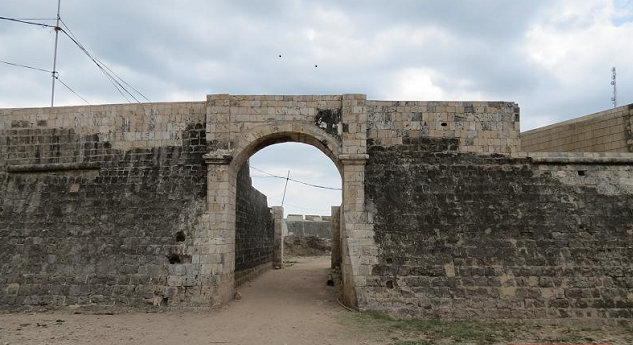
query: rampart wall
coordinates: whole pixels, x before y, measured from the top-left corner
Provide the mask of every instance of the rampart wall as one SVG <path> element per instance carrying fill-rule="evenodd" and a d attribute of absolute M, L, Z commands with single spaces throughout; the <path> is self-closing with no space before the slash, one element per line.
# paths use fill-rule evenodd
<path fill-rule="evenodd" d="M 188 304 L 197 305 L 207 292 L 196 279 L 198 264 L 194 259 L 196 242 L 205 235 L 202 215 L 205 211 L 206 167 L 202 157 L 206 152 L 204 103 L 174 103 L 164 104 L 0 110 L 0 251 L 6 255 L 0 266 L 0 309 L 80 305 L 94 308 Z"/>
<path fill-rule="evenodd" d="M 245 163 L 238 173 L 237 179 L 236 200 L 235 267 L 235 279 L 237 287 L 246 280 L 252 279 L 272 267 L 273 263 L 274 241 L 274 223 L 272 212 L 268 206 L 266 196 L 252 186 L 249 170 L 249 166 Z"/>
<path fill-rule="evenodd" d="M 284 221 L 287 231 L 287 235 L 304 236 L 316 236 L 325 239 L 332 239 L 332 222 L 330 217 L 311 216 L 295 215 L 289 215 Z"/>
<path fill-rule="evenodd" d="M 485 156 L 458 152 L 455 139 L 408 138 L 400 146 L 370 146 L 366 174 L 367 202 L 374 211 L 375 237 L 378 248 L 378 262 L 369 273 L 365 296 L 367 309 L 377 309 L 401 317 L 444 318 L 559 318 L 619 319 L 633 316 L 632 282 L 628 272 L 633 272 L 631 241 L 633 237 L 633 168 L 629 165 L 599 165 L 582 163 L 583 155 L 560 157 L 534 157 L 530 154 Z"/>
<path fill-rule="evenodd" d="M 553 152 L 633 152 L 633 104 L 627 105 L 543 127 L 521 133 L 521 150 L 528 152 L 540 152 L 544 151 Z"/>
<path fill-rule="evenodd" d="M 6 258 L 0 266 L 0 309 L 76 306 L 99 308 L 157 306 L 180 308 L 215 307 L 231 299 L 241 268 L 268 261 L 268 241 L 253 248 L 253 237 L 240 235 L 245 214 L 265 215 L 263 203 L 252 212 L 240 205 L 245 178 L 238 172 L 251 155 L 265 146 L 288 141 L 306 142 L 322 150 L 338 166 L 343 182 L 343 201 L 340 211 L 340 237 L 343 302 L 363 310 L 377 310 L 400 316 L 464 318 L 573 318 L 626 321 L 633 317 L 633 255 L 630 243 L 633 235 L 633 153 L 528 152 L 520 146 L 518 105 L 505 102 L 401 102 L 367 100 L 363 94 L 318 96 L 274 96 L 210 95 L 205 102 L 0 110 L 0 249 Z M 281 209 L 273 207 L 273 264 L 282 264 Z"/>

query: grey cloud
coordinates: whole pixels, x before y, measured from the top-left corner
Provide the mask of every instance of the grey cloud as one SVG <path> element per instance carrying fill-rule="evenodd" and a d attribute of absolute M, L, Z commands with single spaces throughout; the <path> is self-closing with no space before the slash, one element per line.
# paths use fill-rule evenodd
<path fill-rule="evenodd" d="M 527 129 L 609 108 L 610 93 L 608 70 L 613 61 L 599 71 L 577 71 L 586 77 L 584 82 L 571 85 L 530 60 L 524 48 L 527 33 L 555 2 L 543 0 L 422 1 L 418 0 L 288 1 L 182 1 L 62 0 L 62 17 L 88 49 L 153 101 L 186 100 L 203 100 L 207 93 L 308 94 L 367 93 L 369 99 L 384 99 L 392 93 L 396 76 L 411 68 L 433 71 L 432 82 L 450 96 L 456 94 L 481 94 L 484 99 L 518 101 L 522 110 L 522 128 Z M 331 161 L 315 149 L 288 144 L 265 149 L 252 158 L 253 164 L 262 168 L 311 173 L 299 177 L 322 185 L 340 185 L 340 177 Z M 67 38 L 61 36 L 58 70 L 62 79 L 93 103 L 121 103 L 125 101 L 98 70 Z M 0 21 L 0 59 L 51 69 L 53 34 L 51 30 Z M 0 106 L 47 106 L 50 95 L 50 76 L 44 73 L 0 65 Z M 340 194 L 315 190 L 294 184 L 289 193 L 287 203 L 298 207 L 285 209 L 294 213 L 310 213 L 305 208 L 322 210 L 340 202 Z M 0 3 L 0 15 L 25 18 L 53 18 L 56 10 L 56 0 L 5 0 Z M 633 64 L 620 57 L 620 103 L 633 102 Z M 254 178 L 255 185 L 277 201 L 281 198 L 279 180 Z M 57 92 L 57 104 L 82 104 L 80 100 L 60 86 Z M 565 30 L 582 29 L 587 23 L 572 19 L 549 24 Z M 620 29 L 632 24 L 625 18 L 617 18 Z M 630 0 L 617 0 L 619 8 L 630 7 Z M 417 99 L 428 99 L 422 93 Z"/>
<path fill-rule="evenodd" d="M 448 92 L 459 88 L 468 93 L 480 93 L 489 99 L 519 101 L 526 117 L 546 114 L 560 119 L 582 113 L 584 108 L 597 109 L 606 105 L 598 95 L 599 86 L 566 90 L 546 72 L 531 64 L 519 46 L 536 17 L 543 13 L 551 1 L 413 1 L 206 1 L 96 1 L 62 0 L 62 16 L 73 31 L 94 54 L 111 66 L 154 101 L 168 100 L 182 94 L 202 100 L 206 93 L 331 93 L 354 92 L 367 93 L 369 98 L 383 98 L 394 74 L 406 68 L 427 68 L 439 72 L 432 82 Z M 51 68 L 52 34 L 45 30 L 4 23 L 0 24 L 0 47 L 12 47 L 0 51 L 0 58 Z M 94 66 L 62 36 L 59 69 L 72 86 L 91 100 L 114 102 L 124 101 Z M 0 73 L 25 75 L 25 85 L 0 86 L 5 92 L 0 102 L 13 105 L 46 104 L 46 76 L 31 76 L 2 65 Z M 0 3 L 0 14 L 24 17 L 53 17 L 56 1 L 8 0 Z M 433 38 L 419 45 L 405 39 L 393 40 L 383 37 L 392 30 L 425 32 L 432 29 L 441 33 L 446 40 Z M 312 43 L 304 33 L 311 28 L 317 34 Z M 42 80 L 43 87 L 26 87 L 27 80 L 32 84 Z M 457 80 L 471 81 L 468 85 L 454 86 Z M 76 98 L 68 97 L 66 101 L 80 103 Z M 591 96 L 583 95 L 578 89 L 588 92 Z M 623 80 L 622 89 L 630 86 Z"/>

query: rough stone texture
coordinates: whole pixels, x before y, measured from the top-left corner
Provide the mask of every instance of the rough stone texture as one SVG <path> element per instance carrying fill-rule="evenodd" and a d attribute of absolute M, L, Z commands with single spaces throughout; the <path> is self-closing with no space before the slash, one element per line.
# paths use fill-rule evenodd
<path fill-rule="evenodd" d="M 265 267 L 272 268 L 274 239 L 274 227 L 272 212 L 268 206 L 266 196 L 252 186 L 249 170 L 249 166 L 245 163 L 240 170 L 237 177 L 236 203 L 235 264 L 235 275 L 236 283 L 243 281 L 242 276 L 246 275 L 251 279 L 256 276 L 252 274 L 253 268 L 258 273 L 263 273 Z"/>
<path fill-rule="evenodd" d="M 283 207 L 279 206 L 273 206 L 272 208 L 274 233 L 274 245 L 273 260 L 273 264 L 275 268 L 282 268 L 284 261 L 284 243 L 283 239 L 284 235 L 283 218 L 284 211 Z"/>
<path fill-rule="evenodd" d="M 331 251 L 331 242 L 327 239 L 320 238 L 313 235 L 300 236 L 294 235 L 289 235 L 284 237 L 284 254 L 288 257 L 320 256 L 330 255 Z"/>
<path fill-rule="evenodd" d="M 398 316 L 441 318 L 628 318 L 633 316 L 632 272 L 633 206 L 633 168 L 629 166 L 563 166 L 534 164 L 529 158 L 511 158 L 499 155 L 488 156 L 460 153 L 456 139 L 411 138 L 394 147 L 370 146 L 366 174 L 366 200 L 374 210 L 375 234 L 379 250 L 379 263 L 373 267 L 366 289 L 364 308 L 382 310 Z"/>
<path fill-rule="evenodd" d="M 633 133 L 632 129 L 633 121 L 633 103 L 624 106 L 540 128 L 535 129 L 521 133 L 521 150 L 528 152 L 546 151 L 555 152 L 633 152 Z"/>
<path fill-rule="evenodd" d="M 100 138 L 99 134 L 79 134 L 85 130 L 46 128 L 44 121 L 12 123 L 11 129 L 0 129 L 2 166 L 19 165 L 27 168 L 20 172 L 9 173 L 4 168 L 0 173 L 0 251 L 6 255 L 0 267 L 0 308 L 49 307 L 76 305 L 103 307 L 138 307 L 156 305 L 189 305 L 209 304 L 212 296 L 203 297 L 204 293 L 213 288 L 213 280 L 198 280 L 199 264 L 193 260 L 195 252 L 192 244 L 200 234 L 206 191 L 205 166 L 202 156 L 207 150 L 203 123 L 192 123 L 173 136 L 179 138 L 180 145 L 130 148 L 128 143 L 119 145 Z M 69 165 L 69 169 L 47 169 L 47 164 Z M 74 169 L 73 164 L 89 164 L 91 169 Z"/>
<path fill-rule="evenodd" d="M 0 309 L 42 305 L 48 307 L 75 304 L 100 308 L 126 306 L 160 305 L 181 308 L 214 307 L 233 299 L 236 276 L 237 233 L 240 168 L 259 149 L 277 143 L 291 141 L 312 144 L 331 158 L 341 174 L 343 199 L 340 211 L 340 242 L 343 303 L 363 309 L 383 310 L 399 316 L 453 317 L 631 319 L 633 258 L 631 254 L 633 177 L 633 153 L 561 153 L 520 151 L 518 105 L 505 102 L 400 102 L 367 100 L 365 95 L 251 95 L 208 95 L 206 102 L 25 109 L 0 109 L 0 249 L 6 258 L 0 266 Z M 282 222 L 274 221 L 274 262 L 283 261 Z M 266 268 L 264 263 L 247 268 L 247 276 Z M 280 220 L 282 212 L 274 207 L 273 214 Z"/>
<path fill-rule="evenodd" d="M 368 101 L 367 107 L 368 121 L 368 136 L 373 143 L 387 146 L 401 144 L 404 137 L 456 138 L 459 142 L 459 150 L 465 152 L 492 153 L 511 153 L 519 151 L 519 107 L 515 103 L 503 102 L 454 102 Z"/>
<path fill-rule="evenodd" d="M 340 206 L 331 206 L 331 215 L 330 220 L 332 224 L 332 240 L 331 249 L 332 253 L 331 260 L 331 268 L 340 268 L 341 258 L 341 250 L 340 229 L 341 221 L 340 210 Z"/>
<path fill-rule="evenodd" d="M 301 217 L 301 220 L 289 217 L 284 220 L 289 235 L 302 236 L 308 236 L 312 235 L 321 238 L 328 239 L 332 239 L 332 222 L 329 220 L 324 220 L 320 217 L 317 219 L 313 219 L 312 217 L 306 216 L 306 220 Z"/>

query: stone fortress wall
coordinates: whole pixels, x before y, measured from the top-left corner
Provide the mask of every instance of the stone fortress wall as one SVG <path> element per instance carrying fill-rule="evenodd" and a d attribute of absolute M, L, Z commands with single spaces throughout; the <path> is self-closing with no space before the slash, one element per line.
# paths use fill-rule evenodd
<path fill-rule="evenodd" d="M 197 277 L 200 271 L 200 258 L 214 254 L 201 251 L 199 244 L 208 242 L 206 211 L 206 165 L 202 155 L 208 152 L 205 136 L 205 102 L 46 108 L 38 109 L 0 110 L 0 252 L 7 254 L 7 259 L 0 266 L 0 308 L 72 306 L 105 307 L 137 307 L 188 304 L 208 306 L 211 294 Z M 250 278 L 268 265 L 272 268 L 272 219 L 264 196 L 251 186 L 247 168 L 239 180 L 236 256 L 236 284 Z"/>
<path fill-rule="evenodd" d="M 285 235 L 306 236 L 314 236 L 325 239 L 332 239 L 332 221 L 330 216 L 308 215 L 289 214 L 284 221 L 284 227 L 285 225 L 284 233 Z"/>
<path fill-rule="evenodd" d="M 267 197 L 252 186 L 248 164 L 244 164 L 238 173 L 236 191 L 236 217 L 235 250 L 235 282 L 237 287 L 247 280 L 254 279 L 260 274 L 273 267 L 274 241 L 274 217 L 272 211 L 268 206 Z"/>
<path fill-rule="evenodd" d="M 343 279 L 343 303 L 364 310 L 376 310 L 403 317 L 502 318 L 625 320 L 633 317 L 632 253 L 633 223 L 633 153 L 552 152 L 544 146 L 536 152 L 527 152 L 519 132 L 519 110 L 517 104 L 504 102 L 409 102 L 368 100 L 361 94 L 322 96 L 275 96 L 209 95 L 207 102 L 1 110 L 0 135 L 0 236 L 8 259 L 0 267 L 0 302 L 1 308 L 76 305 L 106 308 L 115 304 L 134 307 L 149 303 L 177 308 L 215 307 L 231 299 L 236 278 L 239 172 L 246 160 L 259 149 L 280 142 L 294 141 L 312 144 L 328 155 L 340 170 L 343 182 L 343 203 L 340 209 L 340 263 Z M 275 232 L 274 259 L 278 260 L 278 236 Z"/>
<path fill-rule="evenodd" d="M 199 263 L 194 259 L 197 243 L 205 239 L 203 214 L 206 206 L 206 168 L 203 156 L 206 152 L 204 103 L 182 103 L 47 108 L 39 109 L 0 109 L 0 250 L 7 257 L 0 265 L 0 308 L 72 306 L 111 307 L 179 304 L 204 300 L 211 290 L 203 290 L 196 280 Z"/>
<path fill-rule="evenodd" d="M 532 130 L 521 133 L 521 147 L 523 151 L 532 152 L 544 151 L 557 152 L 633 152 L 633 105 L 627 105 L 612 109 Z"/>

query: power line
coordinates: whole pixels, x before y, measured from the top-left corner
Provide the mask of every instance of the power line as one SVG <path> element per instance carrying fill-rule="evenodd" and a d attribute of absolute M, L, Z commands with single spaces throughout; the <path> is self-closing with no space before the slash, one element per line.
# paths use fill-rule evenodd
<path fill-rule="evenodd" d="M 129 102 L 131 102 L 119 88 L 120 87 L 139 103 L 139 101 L 101 66 L 105 66 L 105 64 L 98 62 L 76 38 L 58 26 L 49 25 L 44 23 L 33 22 L 28 20 L 24 20 L 13 18 L 4 17 L 0 16 L 0 19 L 9 21 L 55 29 L 57 32 L 61 31 L 73 41 L 97 66 L 111 82 L 122 96 Z M 56 76 L 56 71 L 48 71 L 41 69 L 23 65 L 9 63 L 2 61 L 5 63 L 20 67 L 24 67 L 47 72 L 52 73 L 53 77 L 53 80 L 59 80 Z M 87 103 L 87 101 L 66 85 L 63 85 Z M 69 32 L 70 30 L 62 20 L 62 23 Z M 59 14 L 57 19 L 61 20 Z"/>
<path fill-rule="evenodd" d="M 87 50 L 87 49 L 67 32 L 62 29 L 61 31 L 78 46 L 80 50 L 86 54 L 101 71 L 108 79 L 113 85 L 120 94 L 130 103 L 132 102 L 129 99 L 120 89 L 124 89 L 129 95 L 129 92 L 108 73 L 96 60 Z"/>
<path fill-rule="evenodd" d="M 95 63 L 101 64 L 106 70 L 113 74 L 116 78 L 129 87 L 137 93 L 148 102 L 151 102 L 146 96 L 131 85 L 118 75 L 111 69 L 97 58 L 94 56 Z M 60 17 L 60 20 L 67 32 L 63 32 L 67 35 L 77 44 L 81 45 L 82 50 L 87 51 L 83 45 L 79 43 L 78 39 L 63 20 Z M 130 96 L 134 97 L 131 93 L 123 88 Z M 136 98 L 134 99 L 138 102 Z M 121 87 L 123 86 L 119 84 Z"/>
<path fill-rule="evenodd" d="M 286 203 L 285 205 L 289 207 L 292 207 L 309 211 L 322 212 L 329 212 L 332 210 L 320 209 L 306 208 L 306 207 L 295 205 Z M 279 200 L 273 198 L 269 198 L 267 197 L 268 200 L 275 202 L 279 202 Z"/>
<path fill-rule="evenodd" d="M 56 18 L 14 18 L 15 20 L 26 21 L 56 21 Z"/>
<path fill-rule="evenodd" d="M 257 171 L 265 174 L 271 177 L 287 180 L 313 187 L 318 188 L 330 190 L 343 190 L 340 188 L 332 187 L 313 184 L 295 179 L 272 174 L 257 168 L 251 165 L 249 165 L 249 167 Z"/>
<path fill-rule="evenodd" d="M 132 102 L 129 99 L 121 90 L 122 89 L 124 90 L 134 98 L 136 102 L 140 103 L 134 96 L 130 94 L 130 92 L 125 89 L 117 80 L 104 69 L 80 42 L 75 38 L 69 34 L 66 30 L 60 29 L 80 50 L 86 54 L 101 71 L 110 81 L 120 94 L 130 103 Z"/>
<path fill-rule="evenodd" d="M 138 103 L 140 102 L 122 83 L 126 85 L 150 103 L 151 102 L 146 96 L 128 83 L 111 69 L 97 58 L 90 54 L 87 49 L 72 32 L 65 22 L 61 18 L 59 14 L 59 1 L 58 8 L 57 18 L 53 19 L 45 18 L 34 19 L 36 18 L 19 19 L 0 16 L 0 20 L 10 21 L 25 24 L 55 29 L 56 33 L 56 48 L 57 46 L 57 35 L 60 31 L 64 33 L 80 50 L 86 54 L 106 77 L 119 93 L 125 98 L 127 102 L 131 103 L 130 99 L 125 95 L 127 94 Z M 55 61 L 54 62 L 54 70 L 50 71 L 34 67 L 0 60 L 0 62 L 17 67 L 22 67 L 44 72 L 51 73 L 53 77 L 52 95 L 51 106 L 53 106 L 54 88 L 55 80 L 59 80 L 65 87 L 85 102 L 91 104 L 66 84 L 61 81 L 58 77 L 57 71 L 55 71 Z M 33 22 L 36 20 L 44 21 L 51 20 L 56 20 L 57 24 L 53 25 L 37 22 Z M 60 21 L 65 30 L 59 26 Z M 56 53 L 54 58 L 56 61 Z"/>
<path fill-rule="evenodd" d="M 35 67 L 9 62 L 0 59 L 0 63 L 2 63 L 13 66 L 25 68 L 33 70 L 40 71 L 48 73 L 54 73 L 51 71 Z M 60 79 L 58 74 L 59 73 L 55 72 L 55 79 L 59 81 L 61 84 L 78 97 L 88 104 L 90 104 L 85 98 L 80 95 Z"/>
<path fill-rule="evenodd" d="M 109 71 L 122 82 L 126 85 L 128 86 L 137 93 L 148 102 L 151 102 L 147 97 L 135 88 L 132 86 L 119 76 L 106 65 L 101 62 L 98 58 L 94 58 L 100 63 Z"/>
<path fill-rule="evenodd" d="M 64 86 L 70 91 L 89 105 L 91 104 L 84 98 L 76 92 L 60 79 L 58 78 L 60 77 L 56 76 L 56 79 Z"/>
<path fill-rule="evenodd" d="M 33 22 L 29 20 L 24 20 L 13 18 L 4 17 L 0 16 L 0 20 L 4 20 L 16 22 L 31 25 L 44 27 L 51 28 L 56 28 L 56 26 L 43 23 L 35 22 Z"/>
<path fill-rule="evenodd" d="M 52 73 L 52 71 L 47 70 L 39 68 L 21 64 L 9 62 L 1 60 L 0 59 L 0 63 L 2 63 L 13 66 L 17 67 L 21 67 L 34 70 L 39 71 L 50 73 Z"/>

